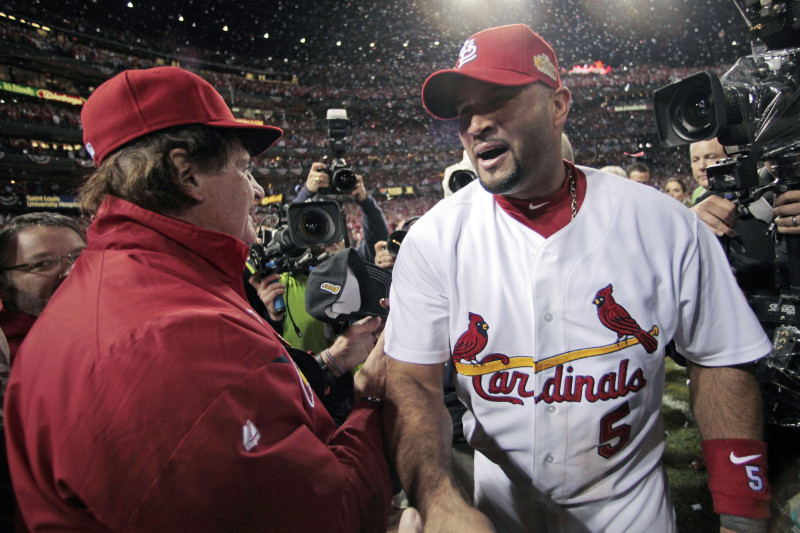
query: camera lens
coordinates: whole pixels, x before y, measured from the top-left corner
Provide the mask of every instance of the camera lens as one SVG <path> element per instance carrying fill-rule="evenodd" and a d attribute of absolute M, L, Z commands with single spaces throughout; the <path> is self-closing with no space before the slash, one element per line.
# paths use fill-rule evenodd
<path fill-rule="evenodd" d="M 681 91 L 676 92 L 673 99 L 672 114 L 673 123 L 677 134 L 683 138 L 689 140 L 703 139 L 712 134 L 715 127 L 715 112 L 712 94 L 708 85 L 701 83 L 691 83 Z"/>
<path fill-rule="evenodd" d="M 394 257 L 396 257 L 399 251 L 401 243 L 407 234 L 407 230 L 398 230 L 391 233 L 388 240 L 387 245 L 387 251 Z"/>
<path fill-rule="evenodd" d="M 690 132 L 701 130 L 708 127 L 710 118 L 713 111 L 713 105 L 707 95 L 691 95 L 691 97 L 682 103 L 679 113 L 682 125 Z"/>
<path fill-rule="evenodd" d="M 299 226 L 304 237 L 314 240 L 319 239 L 320 236 L 324 236 L 328 231 L 328 220 L 322 216 L 317 212 L 311 212 L 302 218 Z"/>
<path fill-rule="evenodd" d="M 335 171 L 332 178 L 332 182 L 334 186 L 339 192 L 346 193 L 352 192 L 355 188 L 357 184 L 356 174 L 350 168 L 343 168 Z"/>
<path fill-rule="evenodd" d="M 449 187 L 452 192 L 456 192 L 477 178 L 476 177 L 475 173 L 468 170 L 463 169 L 459 170 L 455 170 L 451 175 L 448 182 Z"/>

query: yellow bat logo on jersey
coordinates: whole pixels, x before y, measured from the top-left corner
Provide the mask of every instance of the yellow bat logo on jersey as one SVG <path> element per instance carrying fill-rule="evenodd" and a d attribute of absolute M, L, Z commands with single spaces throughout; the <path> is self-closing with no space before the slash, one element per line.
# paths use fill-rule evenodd
<path fill-rule="evenodd" d="M 484 361 L 477 365 L 454 362 L 454 366 L 459 373 L 470 376 L 477 376 L 510 369 L 524 367 L 533 367 L 535 373 L 563 364 L 582 359 L 616 352 L 639 343 L 638 339 L 632 337 L 624 341 L 603 346 L 587 348 L 569 351 L 541 361 L 536 361 L 531 357 L 517 357 L 509 358 L 507 362 L 496 360 L 489 362 Z M 655 337 L 659 332 L 659 327 L 654 325 L 648 333 Z"/>

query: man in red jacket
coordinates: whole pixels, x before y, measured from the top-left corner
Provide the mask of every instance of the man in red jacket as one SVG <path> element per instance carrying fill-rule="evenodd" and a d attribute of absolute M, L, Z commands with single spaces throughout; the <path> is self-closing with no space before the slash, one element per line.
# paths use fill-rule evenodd
<path fill-rule="evenodd" d="M 380 430 L 380 405 L 371 401 L 358 401 L 346 422 L 338 429 L 270 326 L 253 311 L 245 300 L 241 278 L 249 243 L 256 240 L 249 209 L 264 192 L 248 171 L 250 158 L 263 152 L 281 136 L 280 129 L 237 122 L 217 91 L 200 77 L 175 67 L 123 72 L 97 88 L 82 109 L 84 140 L 98 167 L 80 192 L 86 209 L 96 217 L 88 230 L 88 244 L 71 273 L 37 321 L 20 350 L 8 388 L 6 403 L 7 442 L 14 486 L 25 521 L 31 530 L 71 529 L 85 531 L 385 531 L 392 488 Z M 356 397 L 381 396 L 383 387 L 375 372 L 369 378 L 356 376 Z M 338 354 L 340 367 L 366 355 L 355 349 Z"/>

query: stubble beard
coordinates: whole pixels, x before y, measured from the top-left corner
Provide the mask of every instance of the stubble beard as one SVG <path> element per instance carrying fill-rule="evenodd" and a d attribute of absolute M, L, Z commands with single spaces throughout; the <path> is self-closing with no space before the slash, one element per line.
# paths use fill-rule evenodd
<path fill-rule="evenodd" d="M 10 290 L 12 294 L 11 301 L 5 306 L 11 311 L 27 314 L 38 317 L 42 312 L 58 286 L 54 287 L 46 298 L 32 295 L 18 290 L 17 286 L 11 285 Z"/>
<path fill-rule="evenodd" d="M 517 188 L 522 181 L 522 174 L 521 167 L 516 158 L 513 158 L 513 167 L 505 176 L 501 176 L 495 181 L 490 181 L 483 176 L 479 170 L 478 175 L 478 179 L 485 190 L 493 194 L 500 195 L 506 194 Z"/>

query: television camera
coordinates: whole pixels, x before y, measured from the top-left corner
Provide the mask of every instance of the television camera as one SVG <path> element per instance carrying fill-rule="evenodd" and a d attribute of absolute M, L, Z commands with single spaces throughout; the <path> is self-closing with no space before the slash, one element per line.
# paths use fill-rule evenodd
<path fill-rule="evenodd" d="M 732 201 L 743 215 L 759 217 L 755 210 L 761 203 L 767 206 L 766 220 L 772 221 L 772 209 L 766 197 L 800 189 L 800 0 L 744 0 L 744 7 L 736 0 L 732 0 L 748 25 L 752 39 L 752 54 L 738 59 L 731 69 L 719 78 L 713 72 L 700 72 L 656 90 L 653 100 L 658 137 L 664 147 L 674 147 L 716 137 L 725 148 L 728 158 L 708 168 L 709 190 Z M 764 330 L 773 334 L 773 352 L 759 364 L 768 421 L 781 426 L 800 427 L 800 282 L 800 236 L 783 235 L 781 240 L 773 229 L 763 238 L 774 239 L 775 268 L 783 274 L 775 277 L 771 290 L 752 294 L 744 291 Z"/>
<path fill-rule="evenodd" d="M 303 271 L 324 261 L 330 255 L 320 247 L 338 242 L 345 238 L 345 227 L 339 205 L 333 201 L 314 201 L 301 203 L 273 204 L 273 214 L 266 216 L 260 223 L 258 230 L 258 241 L 250 246 L 249 262 L 260 278 L 275 273 Z M 275 303 L 275 310 L 280 312 L 286 307 L 281 296 Z M 272 227 L 267 227 L 264 222 L 271 217 L 273 221 Z"/>

